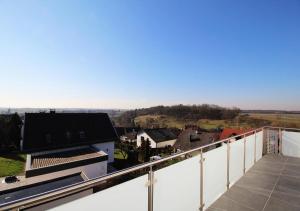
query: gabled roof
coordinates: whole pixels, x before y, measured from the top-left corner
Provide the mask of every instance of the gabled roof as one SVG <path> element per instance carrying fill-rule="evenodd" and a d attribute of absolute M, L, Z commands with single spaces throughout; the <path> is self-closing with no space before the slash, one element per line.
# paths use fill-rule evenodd
<path fill-rule="evenodd" d="M 120 136 L 130 133 L 135 132 L 137 133 L 141 128 L 139 127 L 115 127 L 115 129 L 118 135 Z"/>
<path fill-rule="evenodd" d="M 240 135 L 248 132 L 254 130 L 252 129 L 244 129 L 228 128 L 224 128 L 220 136 L 220 140 L 222 140 L 228 138 L 232 136 Z"/>
<path fill-rule="evenodd" d="M 155 129 L 144 129 L 143 132 L 147 133 L 153 140 L 154 141 L 157 143 L 176 139 L 177 137 L 174 133 L 169 130 L 165 128 L 159 128 Z"/>
<path fill-rule="evenodd" d="M 105 142 L 116 141 L 118 137 L 107 114 L 105 113 L 26 113 L 25 116 L 23 142 L 23 150 L 31 152 L 59 148 L 65 148 L 74 146 Z"/>

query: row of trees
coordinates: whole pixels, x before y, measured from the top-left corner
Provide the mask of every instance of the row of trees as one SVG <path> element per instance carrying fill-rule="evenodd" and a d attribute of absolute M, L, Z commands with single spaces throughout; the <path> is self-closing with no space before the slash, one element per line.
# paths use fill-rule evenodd
<path fill-rule="evenodd" d="M 0 151 L 4 152 L 13 151 L 17 151 L 20 149 L 21 131 L 22 122 L 20 117 L 16 112 L 15 114 L 5 115 L 0 115 Z"/>
<path fill-rule="evenodd" d="M 179 104 L 181 105 L 167 106 L 159 106 L 148 108 L 139 109 L 128 111 L 124 113 L 116 119 L 116 124 L 124 126 L 134 126 L 134 118 L 138 116 L 145 115 L 166 115 L 174 117 L 178 119 L 191 120 L 207 119 L 216 120 L 222 120 L 220 119 L 229 120 L 233 119 L 240 114 L 240 108 L 226 108 L 215 105 L 210 105 L 206 104 L 200 105 L 185 105 Z"/>

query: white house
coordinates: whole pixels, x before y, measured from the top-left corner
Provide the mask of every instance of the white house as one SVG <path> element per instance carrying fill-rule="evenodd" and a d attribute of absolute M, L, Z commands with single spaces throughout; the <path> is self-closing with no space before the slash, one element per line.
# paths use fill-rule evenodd
<path fill-rule="evenodd" d="M 30 177 L 56 173 L 60 174 L 65 174 L 76 171 L 89 179 L 105 175 L 107 172 L 107 164 L 114 161 L 114 144 L 119 138 L 107 114 L 105 113 L 56 113 L 53 111 L 49 113 L 26 113 L 22 137 L 22 148 L 23 152 L 28 153 L 27 158 L 27 163 L 25 171 L 26 177 Z"/>
<path fill-rule="evenodd" d="M 138 132 L 137 137 L 137 147 L 140 147 L 142 143 L 143 140 L 149 140 L 151 148 L 163 148 L 167 146 L 173 146 L 177 140 L 177 136 L 172 132 L 169 130 L 165 128 L 159 128 L 155 129 L 145 129 Z"/>

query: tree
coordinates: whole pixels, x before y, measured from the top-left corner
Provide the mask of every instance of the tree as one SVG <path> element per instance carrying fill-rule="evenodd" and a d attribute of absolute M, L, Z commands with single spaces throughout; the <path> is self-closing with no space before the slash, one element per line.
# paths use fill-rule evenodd
<path fill-rule="evenodd" d="M 21 119 L 17 113 L 10 115 L 1 115 L 0 118 L 0 149 L 4 151 L 18 150 L 20 149 L 21 131 L 22 122 Z"/>
<path fill-rule="evenodd" d="M 14 114 L 13 114 L 8 124 L 8 133 L 9 143 L 11 147 L 13 147 L 18 150 L 20 149 L 21 131 L 22 122 L 18 114 L 16 113 Z"/>
<path fill-rule="evenodd" d="M 147 140 L 142 140 L 140 149 L 139 150 L 139 154 L 140 160 L 144 162 L 148 162 L 150 160 L 151 152 L 151 145 L 149 139 L 145 139 Z"/>

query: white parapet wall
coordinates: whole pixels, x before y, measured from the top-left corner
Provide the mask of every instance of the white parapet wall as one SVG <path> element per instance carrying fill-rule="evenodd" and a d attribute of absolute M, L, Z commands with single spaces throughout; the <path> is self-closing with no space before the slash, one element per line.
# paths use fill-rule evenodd
<path fill-rule="evenodd" d="M 199 210 L 201 198 L 205 210 L 223 194 L 227 189 L 227 177 L 229 172 L 229 182 L 232 185 L 243 176 L 245 171 L 249 170 L 258 160 L 262 158 L 263 138 L 263 131 L 246 137 L 245 139 L 241 139 L 230 143 L 230 151 L 227 144 L 225 144 L 207 152 L 203 153 L 203 165 L 201 169 L 201 156 L 198 154 L 193 157 L 155 171 L 153 177 L 154 177 L 153 184 L 154 191 L 153 196 L 153 209 L 156 211 L 165 211 L 170 210 L 174 211 L 193 210 Z M 109 211 L 118 211 L 122 210 L 139 211 L 144 211 L 148 210 L 148 174 L 129 181 L 80 199 L 55 208 L 54 210 L 93 210 L 98 209 Z M 201 192 L 201 175 L 203 175 L 203 196 Z M 227 173 L 228 158 L 229 154 L 229 171 Z"/>

